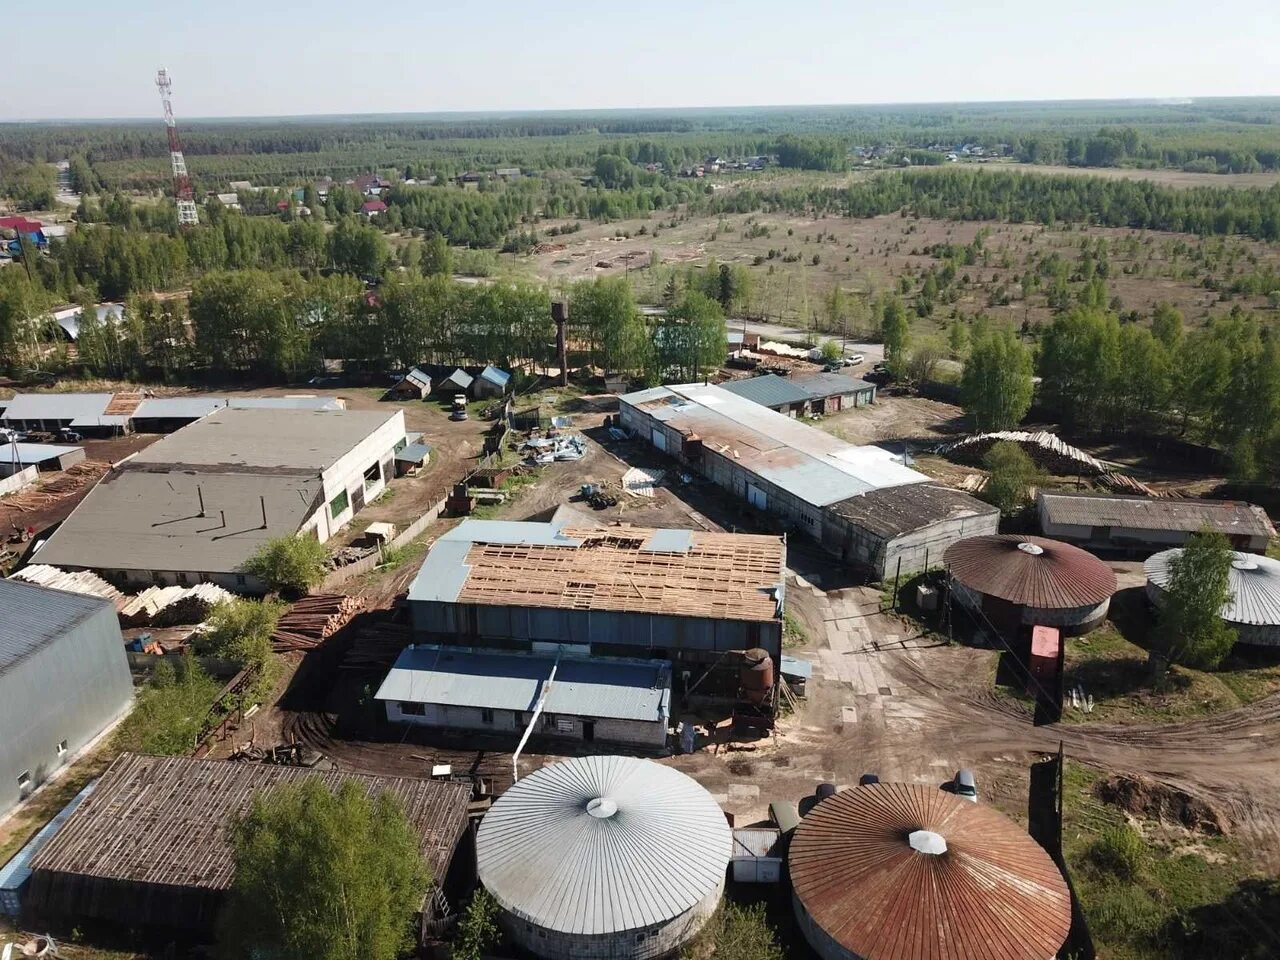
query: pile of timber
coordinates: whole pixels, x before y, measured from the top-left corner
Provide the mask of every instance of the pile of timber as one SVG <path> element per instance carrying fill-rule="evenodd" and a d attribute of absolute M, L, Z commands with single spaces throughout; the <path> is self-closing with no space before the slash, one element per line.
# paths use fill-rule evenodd
<path fill-rule="evenodd" d="M 1128 476 L 1111 472 L 1100 474 L 1099 481 L 1111 491 L 1126 494 L 1134 494 L 1152 497 L 1161 497 L 1166 496 L 1141 482 Z"/>
<path fill-rule="evenodd" d="M 42 564 L 33 564 L 22 569 L 13 574 L 12 578 L 54 589 L 99 597 L 109 600 L 118 608 L 128 600 L 124 594 L 109 583 L 90 571 L 66 571 L 54 566 Z"/>
<path fill-rule="evenodd" d="M 412 641 L 412 631 L 408 625 L 382 621 L 361 629 L 346 652 L 340 665 L 340 669 L 361 673 L 384 675 L 391 667 L 400 654 Z"/>
<path fill-rule="evenodd" d="M 272 638 L 273 649 L 280 652 L 309 650 L 317 646 L 348 623 L 364 606 L 363 598 L 340 595 L 314 595 L 305 597 L 293 605 L 279 620 Z"/>
<path fill-rule="evenodd" d="M 217 603 L 233 600 L 233 595 L 223 588 L 211 583 L 201 583 L 190 587 L 176 586 L 152 586 L 126 601 L 119 609 L 120 622 L 126 626 L 170 626 L 203 622 Z"/>
<path fill-rule="evenodd" d="M 47 484 L 41 484 L 38 489 L 28 489 L 6 497 L 3 502 L 4 508 L 12 508 L 20 512 L 39 510 L 49 506 L 89 485 L 93 484 L 111 468 L 108 462 L 86 460 L 71 466 L 58 477 Z"/>
<path fill-rule="evenodd" d="M 1063 441 L 1055 434 L 1045 431 L 999 431 L 974 435 L 937 447 L 936 452 L 956 462 L 980 466 L 983 459 L 994 444 L 1001 442 L 1012 442 L 1021 447 L 1041 469 L 1060 476 L 1082 475 L 1099 476 L 1111 472 L 1107 465 L 1083 451 Z"/>

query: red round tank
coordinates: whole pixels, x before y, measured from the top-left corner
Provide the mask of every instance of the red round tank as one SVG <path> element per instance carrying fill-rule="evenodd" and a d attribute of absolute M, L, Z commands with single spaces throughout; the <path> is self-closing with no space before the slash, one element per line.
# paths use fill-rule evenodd
<path fill-rule="evenodd" d="M 740 669 L 740 685 L 743 699 L 754 704 L 760 704 L 767 699 L 774 685 L 774 665 L 771 657 L 767 651 L 761 648 L 754 648 L 744 652 L 742 665 Z"/>

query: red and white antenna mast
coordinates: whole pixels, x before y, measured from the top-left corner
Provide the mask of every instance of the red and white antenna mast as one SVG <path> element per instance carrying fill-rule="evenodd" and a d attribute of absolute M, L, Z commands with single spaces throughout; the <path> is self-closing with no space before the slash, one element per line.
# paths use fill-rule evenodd
<path fill-rule="evenodd" d="M 198 215 L 193 193 L 178 135 L 171 102 L 172 82 L 166 70 L 162 68 L 157 72 L 156 83 L 161 97 L 172 166 L 173 186 L 177 209 L 177 218 L 179 226 L 198 224 Z"/>

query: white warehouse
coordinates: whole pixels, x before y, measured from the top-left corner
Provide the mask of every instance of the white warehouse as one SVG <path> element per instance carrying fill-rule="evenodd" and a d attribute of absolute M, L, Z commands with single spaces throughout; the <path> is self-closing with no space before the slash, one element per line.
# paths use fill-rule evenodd
<path fill-rule="evenodd" d="M 38 561 L 71 570 L 92 570 L 118 585 L 214 583 L 242 592 L 263 592 L 266 586 L 240 571 L 243 564 L 268 540 L 289 534 L 310 535 L 324 543 L 381 492 L 394 474 L 394 454 L 406 442 L 402 410 L 369 411 L 223 408 L 166 437 L 111 469 L 37 554 Z"/>

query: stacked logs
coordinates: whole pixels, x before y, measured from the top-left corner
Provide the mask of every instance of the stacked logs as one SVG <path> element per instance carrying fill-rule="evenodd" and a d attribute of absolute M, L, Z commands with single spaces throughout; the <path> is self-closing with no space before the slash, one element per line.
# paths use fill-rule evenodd
<path fill-rule="evenodd" d="M 278 652 L 303 651 L 315 648 L 350 621 L 364 606 L 363 598 L 341 595 L 314 595 L 302 598 L 280 617 L 272 637 L 273 649 Z"/>
<path fill-rule="evenodd" d="M 412 631 L 408 625 L 382 621 L 362 628 L 353 640 L 340 665 L 339 669 L 382 676 L 394 663 L 400 654 L 412 641 Z"/>

